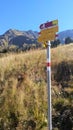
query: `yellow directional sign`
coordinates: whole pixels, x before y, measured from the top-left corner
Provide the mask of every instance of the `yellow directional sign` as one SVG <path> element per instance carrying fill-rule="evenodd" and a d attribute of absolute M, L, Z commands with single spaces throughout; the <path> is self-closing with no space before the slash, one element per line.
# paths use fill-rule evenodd
<path fill-rule="evenodd" d="M 55 27 L 47 29 L 42 30 L 40 33 L 42 35 L 46 35 L 48 33 L 54 33 L 58 32 L 58 26 L 55 26 Z"/>
<path fill-rule="evenodd" d="M 45 33 L 47 34 L 43 33 L 43 34 L 39 36 L 46 38 L 54 37 L 55 35 L 55 33 Z"/>
<path fill-rule="evenodd" d="M 51 41 L 55 39 L 55 33 L 50 33 L 47 35 L 42 35 L 38 37 L 38 42 L 42 42 L 43 43 L 50 40 Z"/>
<path fill-rule="evenodd" d="M 58 33 L 58 20 L 53 20 L 55 21 L 51 21 L 40 25 L 41 33 L 40 31 L 40 36 L 38 38 L 38 42 L 42 42 L 43 43 L 47 41 L 50 41 L 55 40 L 55 35 L 57 31 Z"/>
<path fill-rule="evenodd" d="M 54 26 L 56 27 L 50 27 L 52 28 L 45 29 L 40 32 L 41 35 L 45 34 L 45 35 L 49 33 L 54 33 L 58 32 L 58 26 Z"/>

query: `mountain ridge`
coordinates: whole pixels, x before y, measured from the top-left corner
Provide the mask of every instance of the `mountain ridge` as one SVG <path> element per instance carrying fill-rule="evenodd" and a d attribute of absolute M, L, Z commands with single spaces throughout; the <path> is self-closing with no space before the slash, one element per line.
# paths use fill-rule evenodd
<path fill-rule="evenodd" d="M 37 32 L 35 31 L 30 30 L 26 31 L 22 31 L 14 29 L 10 29 L 8 30 L 2 35 L 0 35 L 0 44 L 1 46 L 5 45 L 6 42 L 8 45 L 13 45 L 11 44 L 21 46 L 26 43 L 27 44 L 33 43 L 37 43 Z"/>
<path fill-rule="evenodd" d="M 7 44 L 8 45 L 14 45 L 19 46 L 19 47 L 24 45 L 25 44 L 29 44 L 38 43 L 37 40 L 38 36 L 38 33 L 39 32 L 30 30 L 26 31 L 22 31 L 15 29 L 10 29 L 8 30 L 4 33 L 5 34 L 0 35 L 0 46 L 3 46 Z M 71 37 L 69 38 L 73 39 L 73 29 L 69 30 L 66 30 L 58 33 L 58 39 L 59 39 L 61 43 L 65 43 L 65 39 L 68 37 Z"/>
<path fill-rule="evenodd" d="M 73 29 L 68 29 L 70 30 L 64 30 L 66 31 L 59 32 L 59 40 L 63 43 L 65 43 L 65 39 L 68 37 L 70 37 L 73 41 Z"/>

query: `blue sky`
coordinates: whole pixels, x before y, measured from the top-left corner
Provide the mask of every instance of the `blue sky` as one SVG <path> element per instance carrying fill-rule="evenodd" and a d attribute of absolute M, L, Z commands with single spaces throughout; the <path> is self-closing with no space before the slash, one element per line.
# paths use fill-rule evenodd
<path fill-rule="evenodd" d="M 30 30 L 37 31 L 41 30 L 39 28 L 40 24 L 44 23 L 44 22 L 53 20 L 58 19 L 59 25 L 59 32 L 64 30 L 73 29 L 73 0 L 0 0 L 0 35 L 2 34 L 9 29 L 15 29 L 25 31 Z"/>

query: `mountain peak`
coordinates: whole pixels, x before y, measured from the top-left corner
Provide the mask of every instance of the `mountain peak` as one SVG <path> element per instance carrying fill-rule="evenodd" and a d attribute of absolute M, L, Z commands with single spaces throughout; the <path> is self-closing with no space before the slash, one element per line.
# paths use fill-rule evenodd
<path fill-rule="evenodd" d="M 21 45 L 23 46 L 23 44 L 28 44 L 37 43 L 38 32 L 36 31 L 29 30 L 27 31 L 22 31 L 14 29 L 10 29 L 8 30 L 2 35 L 0 35 L 0 45 L 4 45 L 5 41 L 6 43 L 7 41 L 8 45 L 13 44 L 18 46 Z M 63 31 L 58 34 L 60 36 L 58 37 L 61 43 L 64 43 L 65 42 L 65 38 L 70 37 L 72 40 L 73 38 L 73 29 L 71 30 L 69 30 Z"/>
<path fill-rule="evenodd" d="M 22 47 L 24 43 L 25 44 L 31 44 L 29 43 L 33 44 L 31 43 L 37 43 L 37 36 L 38 32 L 36 33 L 33 31 L 32 30 L 28 31 L 21 31 L 14 29 L 11 29 L 7 30 L 4 34 L 0 36 L 0 45 L 4 44 L 3 43 L 3 38 L 5 43 L 6 41 L 8 44 L 9 45 L 13 44 L 19 46 L 21 45 Z"/>

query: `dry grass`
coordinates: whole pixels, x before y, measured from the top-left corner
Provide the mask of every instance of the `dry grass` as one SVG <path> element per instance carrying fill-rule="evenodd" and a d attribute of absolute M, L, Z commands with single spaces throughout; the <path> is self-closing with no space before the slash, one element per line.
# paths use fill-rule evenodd
<path fill-rule="evenodd" d="M 58 46 L 57 48 L 52 49 L 52 62 L 53 64 L 57 64 L 61 62 L 62 61 L 68 61 L 66 62 L 72 61 L 73 63 L 73 43 L 71 44 Z"/>
<path fill-rule="evenodd" d="M 37 63 L 37 59 L 39 62 L 39 64 L 45 64 L 46 62 L 46 50 L 32 50 L 34 51 L 30 51 L 26 53 L 14 54 L 10 54 L 5 57 L 1 57 L 0 60 L 0 70 L 4 70 L 3 71 L 7 69 L 8 67 L 8 69 L 12 68 L 16 68 L 18 67 L 19 69 L 20 65 L 23 65 L 24 63 L 28 65 L 27 66 L 31 68 L 33 65 Z M 68 61 L 73 61 L 73 54 L 72 56 L 73 52 L 73 44 L 69 44 L 69 45 L 58 46 L 57 48 L 52 49 L 51 54 L 52 60 L 52 64 L 57 64 L 62 61 L 66 61 L 70 62 Z"/>
<path fill-rule="evenodd" d="M 22 120 L 30 118 L 30 119 L 33 118 L 37 120 L 38 126 L 38 127 L 40 126 L 40 122 L 44 122 L 44 121 L 46 117 L 42 115 L 44 114 L 45 115 L 47 108 L 47 96 L 46 91 L 47 93 L 46 77 L 46 49 L 42 50 L 34 50 L 22 53 L 16 54 L 10 54 L 0 58 L 0 90 L 2 91 L 0 95 L 1 101 L 3 97 L 5 101 L 3 102 L 2 103 L 0 110 L 1 118 L 3 118 L 8 121 L 7 117 L 10 111 L 14 112 L 16 115 L 18 110 L 19 113 L 21 115 L 18 117 L 20 122 L 20 120 Z M 65 45 L 57 47 L 58 48 L 51 49 L 52 68 L 52 75 L 54 70 L 54 73 L 56 69 L 55 66 L 56 66 L 63 61 L 70 62 L 73 66 L 73 55 L 72 57 L 73 51 L 73 44 L 68 44 L 70 45 Z M 54 99 L 53 101 L 56 102 L 57 100 L 55 99 L 60 98 L 61 98 L 61 87 L 57 87 L 57 85 L 55 81 L 52 81 L 52 95 Z M 69 89 L 69 93 L 73 92 L 72 86 L 73 84 L 71 79 L 71 88 L 69 88 L 64 90 L 68 92 Z M 64 99 L 66 104 L 69 104 L 69 100 L 65 99 L 67 100 Z M 21 77 L 20 81 L 18 80 L 18 76 L 22 76 Z M 3 112 L 4 113 L 1 113 L 2 109 L 3 109 Z M 5 108 L 4 110 L 3 107 Z M 3 90 L 2 88 L 3 86 Z M 70 84 L 70 81 L 69 82 Z"/>

